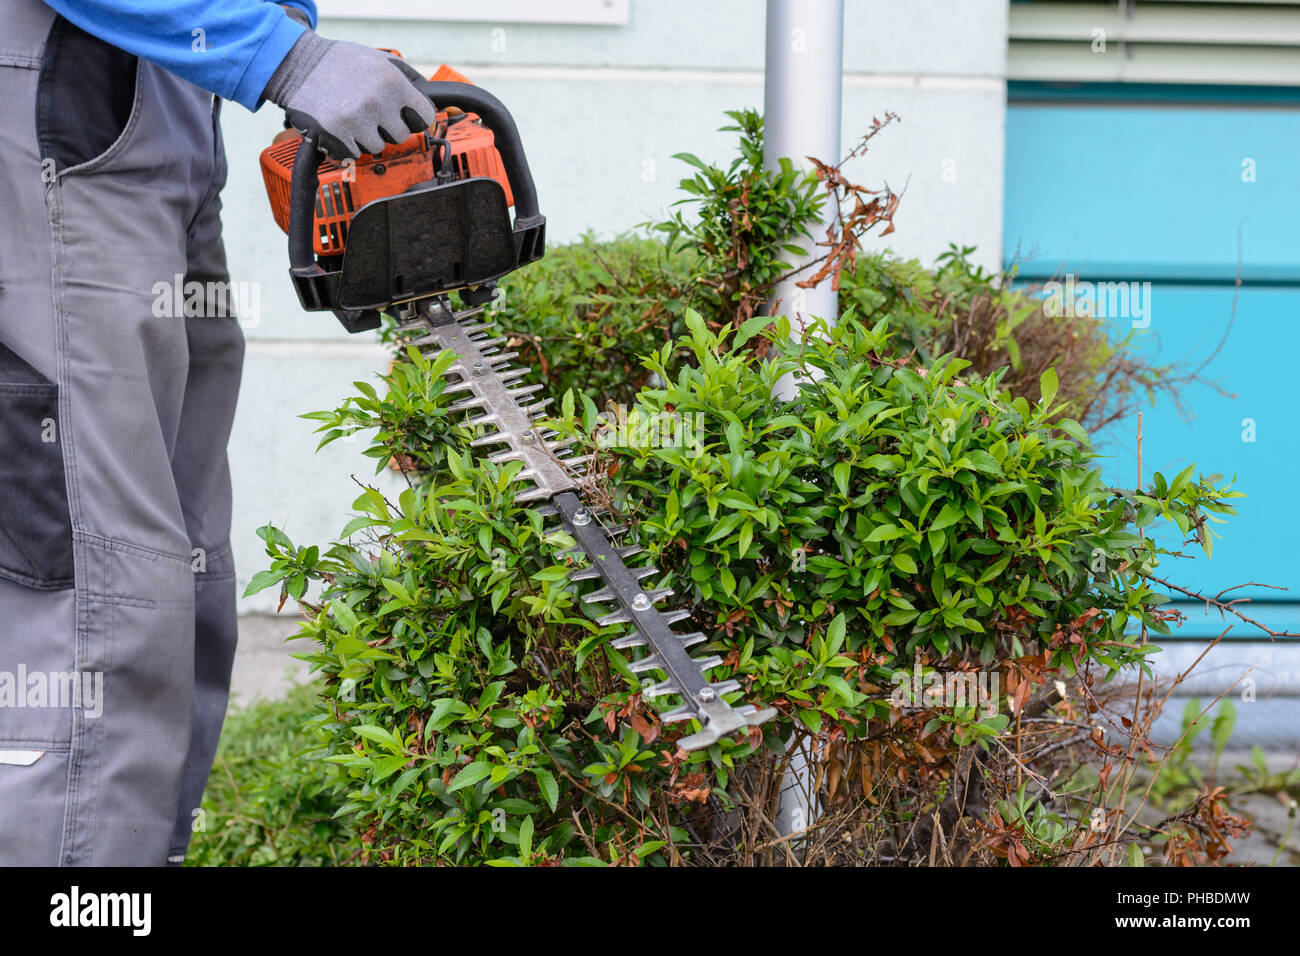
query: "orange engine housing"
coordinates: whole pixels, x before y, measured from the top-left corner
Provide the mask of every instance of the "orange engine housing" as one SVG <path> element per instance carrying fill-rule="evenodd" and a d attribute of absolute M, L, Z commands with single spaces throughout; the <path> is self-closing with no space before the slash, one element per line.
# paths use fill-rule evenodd
<path fill-rule="evenodd" d="M 355 212 L 371 201 L 401 193 L 411 187 L 435 179 L 435 163 L 444 151 L 437 138 L 447 141 L 450 155 L 441 163 L 454 180 L 483 176 L 497 181 L 504 188 L 508 205 L 513 206 L 513 198 L 493 132 L 481 124 L 478 115 L 453 109 L 440 111 L 433 129 L 412 136 L 403 143 L 388 146 L 381 155 L 364 155 L 353 163 L 341 164 L 329 158 L 320 166 L 315 216 L 314 246 L 319 256 L 337 256 L 345 252 L 349 225 Z M 274 218 L 281 230 L 288 232 L 292 174 L 295 157 L 303 137 L 294 130 L 285 130 L 261 153 L 261 167 Z M 443 65 L 432 79 L 468 82 L 462 75 Z"/>

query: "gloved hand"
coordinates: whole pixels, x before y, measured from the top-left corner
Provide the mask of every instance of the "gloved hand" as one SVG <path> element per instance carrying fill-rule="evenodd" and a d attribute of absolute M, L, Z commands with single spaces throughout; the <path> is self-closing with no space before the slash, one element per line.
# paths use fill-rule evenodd
<path fill-rule="evenodd" d="M 290 123 L 334 159 L 359 158 L 362 151 L 373 154 L 381 153 L 387 143 L 401 143 L 412 134 L 426 130 L 436 119 L 435 106 L 413 85 L 425 78 L 399 58 L 356 43 L 326 40 L 309 30 L 303 34 L 271 78 L 262 96 L 283 108 Z"/>

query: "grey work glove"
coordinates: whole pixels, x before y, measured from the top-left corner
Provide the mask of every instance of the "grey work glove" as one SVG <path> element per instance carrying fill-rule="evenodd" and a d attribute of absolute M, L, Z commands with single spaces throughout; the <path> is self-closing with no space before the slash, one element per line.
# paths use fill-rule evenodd
<path fill-rule="evenodd" d="M 378 155 L 388 144 L 404 142 L 411 135 L 427 129 L 436 119 L 435 106 L 413 85 L 425 78 L 397 57 L 356 43 L 327 40 L 308 30 L 301 36 L 269 81 L 262 97 L 284 108 L 288 122 L 335 159 L 358 158 L 362 152 Z"/>

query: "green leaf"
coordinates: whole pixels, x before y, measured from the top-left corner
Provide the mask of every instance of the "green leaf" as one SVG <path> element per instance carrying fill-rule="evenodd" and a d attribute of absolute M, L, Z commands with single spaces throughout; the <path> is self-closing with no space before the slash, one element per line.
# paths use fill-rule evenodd
<path fill-rule="evenodd" d="M 347 632 L 353 632 L 358 626 L 359 620 L 352 608 L 341 600 L 330 601 L 331 614 L 341 629 Z"/>
<path fill-rule="evenodd" d="M 693 337 L 697 342 L 704 343 L 710 342 L 712 338 L 702 317 L 694 309 L 688 309 L 684 318 L 685 322 Z"/>
<path fill-rule="evenodd" d="M 555 777 L 550 771 L 542 768 L 533 768 L 533 773 L 543 797 L 552 811 L 556 810 L 559 792 Z"/>
<path fill-rule="evenodd" d="M 263 570 L 254 575 L 244 593 L 244 597 L 250 596 L 279 583 L 283 577 L 283 573 L 271 570 Z"/>
<path fill-rule="evenodd" d="M 851 465 L 847 462 L 838 462 L 833 469 L 833 476 L 837 486 L 841 494 L 847 496 L 848 492 L 849 481 Z"/>
<path fill-rule="evenodd" d="M 937 531 L 946 528 L 960 520 L 965 514 L 964 506 L 955 502 L 948 502 L 942 509 L 939 515 L 931 525 L 931 531 Z"/>
<path fill-rule="evenodd" d="M 491 763 L 484 761 L 476 761 L 467 765 L 457 774 L 448 787 L 448 792 L 453 792 L 474 784 L 490 776 L 494 768 Z"/>
<path fill-rule="evenodd" d="M 827 674 L 822 679 L 822 683 L 834 690 L 839 697 L 844 701 L 845 705 L 852 705 L 856 696 L 846 681 L 842 677 Z"/>
<path fill-rule="evenodd" d="M 898 569 L 908 574 L 917 574 L 918 566 L 912 557 L 905 553 L 899 552 L 892 555 L 892 562 Z"/>
<path fill-rule="evenodd" d="M 409 606 L 414 603 L 412 596 L 402 584 L 394 579 L 386 578 L 381 581 L 382 586 L 392 595 L 397 598 L 405 605 Z"/>
<path fill-rule="evenodd" d="M 404 752 L 404 746 L 401 740 L 390 730 L 378 726 L 362 724 L 352 728 L 356 734 L 364 738 L 380 744 L 395 754 Z"/>
<path fill-rule="evenodd" d="M 846 634 L 846 618 L 844 612 L 839 612 L 826 630 L 825 646 L 829 655 L 833 655 L 843 648 Z"/>
<path fill-rule="evenodd" d="M 552 582 L 564 580 L 568 577 L 569 569 L 567 566 L 559 565 L 555 565 L 535 573 L 531 576 L 533 580 L 545 582 Z"/>
<path fill-rule="evenodd" d="M 532 843 L 534 831 L 534 824 L 531 816 L 526 816 L 520 825 L 519 832 L 519 849 L 521 858 L 526 859 L 531 856 Z"/>
<path fill-rule="evenodd" d="M 770 316 L 762 315 L 757 315 L 744 322 L 736 332 L 732 342 L 732 348 L 739 348 L 773 321 Z"/>
<path fill-rule="evenodd" d="M 996 476 L 1002 475 L 1003 471 L 997 460 L 985 451 L 977 449 L 967 453 L 963 458 L 973 470 Z"/>
<path fill-rule="evenodd" d="M 1059 385 L 1057 371 L 1053 368 L 1049 367 L 1040 375 L 1041 405 L 1045 407 L 1049 406 L 1057 394 Z"/>
<path fill-rule="evenodd" d="M 1211 726 L 1211 738 L 1215 751 L 1221 754 L 1226 747 L 1235 728 L 1237 719 L 1235 708 L 1230 697 L 1225 696 L 1220 702 L 1216 716 Z"/>
<path fill-rule="evenodd" d="M 748 551 L 753 539 L 753 523 L 746 521 L 742 526 L 738 537 L 737 556 L 743 559 Z"/>
<path fill-rule="evenodd" d="M 909 623 L 914 620 L 919 616 L 920 612 L 916 610 L 904 610 L 900 609 L 885 616 L 883 623 L 888 626 L 897 626 Z"/>
<path fill-rule="evenodd" d="M 385 524 L 381 519 L 377 519 L 367 515 L 363 515 L 350 520 L 344 527 L 340 535 L 345 538 L 351 535 L 357 531 L 365 528 Z"/>

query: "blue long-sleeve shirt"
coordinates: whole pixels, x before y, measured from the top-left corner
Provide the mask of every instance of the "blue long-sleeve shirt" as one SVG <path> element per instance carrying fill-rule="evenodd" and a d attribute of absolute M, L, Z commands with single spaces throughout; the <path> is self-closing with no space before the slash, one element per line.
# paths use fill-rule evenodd
<path fill-rule="evenodd" d="M 45 0 L 46 4 L 80 28 L 110 44 L 164 68 L 206 90 L 256 111 L 267 82 L 306 28 L 286 15 L 278 1 L 303 9 L 315 26 L 317 13 L 314 0 L 84 0 Z"/>

